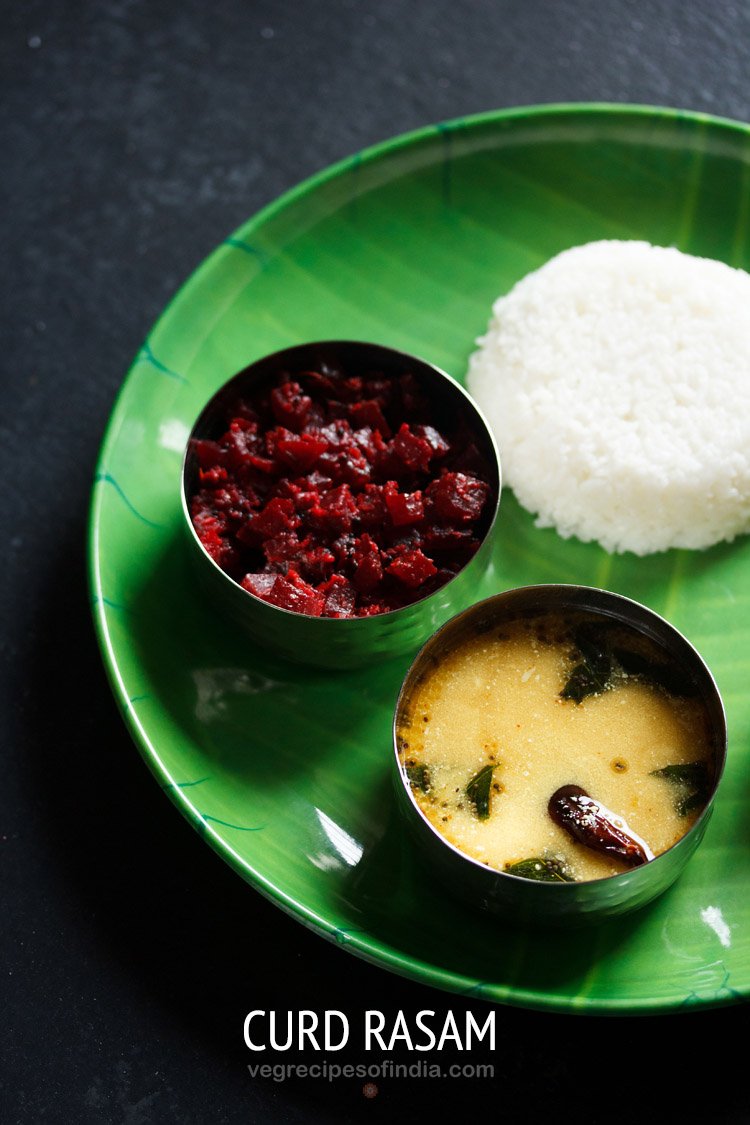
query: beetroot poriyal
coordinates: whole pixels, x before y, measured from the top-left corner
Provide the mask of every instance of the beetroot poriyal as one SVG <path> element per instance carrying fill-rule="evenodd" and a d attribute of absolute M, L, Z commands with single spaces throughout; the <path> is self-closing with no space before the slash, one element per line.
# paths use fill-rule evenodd
<path fill-rule="evenodd" d="M 412 374 L 389 377 L 375 371 L 363 376 L 322 364 L 318 370 L 279 371 L 273 384 L 251 398 L 239 397 L 227 407 L 222 434 L 192 442 L 200 464 L 198 483 L 189 503 L 191 519 L 205 550 L 224 571 L 247 590 L 270 604 L 311 616 L 362 617 L 401 608 L 432 593 L 456 575 L 476 552 L 491 514 L 489 468 L 461 417 L 437 420 L 431 401 Z"/>

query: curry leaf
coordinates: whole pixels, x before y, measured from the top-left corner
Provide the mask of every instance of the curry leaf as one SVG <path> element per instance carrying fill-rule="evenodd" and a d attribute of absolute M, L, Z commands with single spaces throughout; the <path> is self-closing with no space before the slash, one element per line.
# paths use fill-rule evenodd
<path fill-rule="evenodd" d="M 477 815 L 480 820 L 488 819 L 490 812 L 490 795 L 493 771 L 496 767 L 493 763 L 484 767 L 471 779 L 466 788 L 466 794 L 474 805 Z"/>
<path fill-rule="evenodd" d="M 597 633 L 579 630 L 575 637 L 575 642 L 583 660 L 573 670 L 560 694 L 564 699 L 580 702 L 587 696 L 604 690 L 612 672 L 612 658 L 604 643 Z"/>
<path fill-rule="evenodd" d="M 651 776 L 660 777 L 681 788 L 681 792 L 676 796 L 675 806 L 679 816 L 684 816 L 705 803 L 707 799 L 710 781 L 708 769 L 705 762 L 699 762 L 669 765 L 650 772 Z"/>
<path fill-rule="evenodd" d="M 506 864 L 504 870 L 508 873 L 537 881 L 556 882 L 571 882 L 575 880 L 564 872 L 559 862 L 555 860 L 547 860 L 540 858 L 528 858 L 512 864 Z"/>
<path fill-rule="evenodd" d="M 429 768 L 427 765 L 415 765 L 405 767 L 408 780 L 412 788 L 421 790 L 422 792 L 426 792 L 430 789 Z"/>

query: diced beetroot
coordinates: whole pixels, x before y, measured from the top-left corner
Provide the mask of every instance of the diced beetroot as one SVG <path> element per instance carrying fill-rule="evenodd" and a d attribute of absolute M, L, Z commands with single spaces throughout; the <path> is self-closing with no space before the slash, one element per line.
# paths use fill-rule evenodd
<path fill-rule="evenodd" d="M 194 495 L 190 503 L 191 516 L 196 529 L 200 531 L 205 521 L 217 521 L 212 526 L 217 527 L 222 535 L 228 531 L 229 521 L 225 513 L 218 512 L 214 502 L 215 494 L 214 490 L 202 490 Z"/>
<path fill-rule="evenodd" d="M 387 452 L 387 445 L 379 429 L 372 430 L 369 426 L 364 426 L 354 431 L 353 435 L 353 439 L 361 450 L 372 466 L 374 466 L 377 458 Z"/>
<path fill-rule="evenodd" d="M 286 531 L 273 538 L 267 538 L 263 544 L 263 549 L 267 562 L 275 567 L 279 567 L 288 562 L 297 558 L 301 550 L 306 549 L 310 541 L 309 537 L 300 541 L 295 531 Z"/>
<path fill-rule="evenodd" d="M 212 494 L 212 500 L 215 510 L 222 512 L 232 519 L 242 521 L 249 516 L 257 505 L 257 499 L 251 489 L 239 489 L 233 484 L 227 482 L 226 486 L 215 489 Z"/>
<path fill-rule="evenodd" d="M 357 428 L 368 427 L 379 432 L 386 439 L 391 436 L 391 430 L 381 408 L 380 404 L 373 399 L 353 404 L 350 408 L 349 415 L 353 425 Z"/>
<path fill-rule="evenodd" d="M 447 472 L 429 485 L 426 495 L 434 504 L 436 512 L 441 519 L 448 521 L 458 520 L 460 521 L 475 520 L 480 516 L 489 491 L 487 484 L 475 477 L 463 473 Z"/>
<path fill-rule="evenodd" d="M 471 528 L 467 527 L 460 528 L 453 525 L 443 525 L 426 529 L 424 535 L 424 543 L 426 550 L 430 553 L 434 552 L 464 550 L 468 544 L 474 541 Z"/>
<path fill-rule="evenodd" d="M 223 464 L 222 453 L 218 443 L 207 439 L 195 439 L 191 445 L 191 449 L 198 457 L 200 467 L 204 470 L 208 470 Z"/>
<path fill-rule="evenodd" d="M 324 595 L 325 603 L 322 615 L 327 617 L 346 618 L 353 616 L 356 600 L 356 591 L 350 582 L 343 575 L 334 575 L 318 587 L 318 592 Z"/>
<path fill-rule="evenodd" d="M 329 490 L 322 495 L 318 506 L 309 510 L 308 517 L 313 527 L 327 534 L 338 535 L 349 531 L 358 512 L 356 501 L 352 495 L 348 484 L 342 484 L 337 487 Z"/>
<path fill-rule="evenodd" d="M 273 489 L 274 496 L 291 500 L 294 506 L 294 510 L 298 514 L 306 512 L 318 502 L 318 490 L 309 486 L 307 480 L 303 477 L 292 480 L 285 477 L 280 479 Z"/>
<path fill-rule="evenodd" d="M 213 558 L 217 556 L 221 544 L 221 536 L 222 528 L 216 516 L 205 511 L 194 512 L 192 518 L 197 533 L 201 541 Z"/>
<path fill-rule="evenodd" d="M 373 457 L 373 464 L 375 479 L 386 480 L 390 479 L 397 480 L 408 477 L 413 479 L 414 475 L 393 447 L 393 438 L 381 450 L 376 451 Z"/>
<path fill-rule="evenodd" d="M 242 587 L 264 600 L 270 592 L 276 580 L 277 575 L 270 573 L 249 573 L 242 579 L 241 583 Z"/>
<path fill-rule="evenodd" d="M 292 530 L 299 526 L 300 520 L 294 511 L 293 501 L 274 496 L 265 506 L 262 510 L 249 518 L 237 536 L 251 544 L 253 540 L 248 535 L 260 537 L 263 539 L 276 537 L 283 532 Z"/>
<path fill-rule="evenodd" d="M 351 445 L 338 451 L 328 450 L 318 459 L 317 468 L 329 477 L 333 485 L 346 484 L 357 489 L 364 487 L 370 480 L 371 472 L 370 464 L 362 451 L 355 445 Z"/>
<path fill-rule="evenodd" d="M 434 564 L 419 548 L 394 559 L 387 568 L 388 572 L 392 574 L 407 586 L 415 588 L 423 584 L 428 578 L 437 573 L 437 568 Z"/>
<path fill-rule="evenodd" d="M 217 464 L 206 470 L 199 469 L 199 478 L 202 486 L 207 487 L 217 486 L 227 481 L 229 476 L 227 469 Z"/>
<path fill-rule="evenodd" d="M 283 470 L 288 469 L 298 474 L 303 474 L 309 471 L 318 459 L 328 448 L 328 444 L 323 438 L 305 433 L 295 434 L 287 430 L 282 430 L 281 434 L 274 443 L 274 453 L 278 466 Z"/>
<path fill-rule="evenodd" d="M 327 547 L 321 546 L 302 548 L 297 557 L 297 568 L 310 583 L 321 583 L 330 579 L 336 562 L 336 557 Z"/>
<path fill-rule="evenodd" d="M 397 609 L 423 598 L 452 577 L 480 545 L 490 472 L 463 419 L 436 419 L 429 398 L 411 374 L 393 380 L 377 371 L 360 377 L 327 367 L 315 372 L 280 372 L 276 384 L 252 400 L 240 399 L 231 407 L 222 436 L 193 442 L 199 465 L 197 488 L 189 504 L 196 531 L 210 556 L 254 595 L 294 612 L 335 617 L 369 616 Z"/>
<path fill-rule="evenodd" d="M 378 546 L 372 539 L 369 534 L 365 533 L 356 541 L 353 554 L 353 558 L 355 566 L 354 577 L 354 584 L 359 593 L 369 593 L 377 587 L 383 577 L 383 568 Z"/>
<path fill-rule="evenodd" d="M 326 491 L 333 486 L 333 482 L 331 478 L 321 471 L 319 467 L 307 474 L 306 479 L 308 485 L 311 490 L 317 493 Z"/>
<path fill-rule="evenodd" d="M 403 423 L 391 441 L 390 445 L 392 449 L 408 468 L 414 471 L 427 472 L 433 453 L 432 446 L 428 440 L 413 433 L 407 423 Z"/>
<path fill-rule="evenodd" d="M 339 456 L 338 474 L 341 481 L 358 490 L 364 488 L 371 480 L 371 465 L 365 453 L 357 445 L 351 444 Z"/>
<path fill-rule="evenodd" d="M 337 568 L 341 571 L 348 573 L 351 569 L 351 562 L 353 557 L 356 541 L 355 536 L 350 533 L 347 533 L 330 542 L 330 547 L 335 556 Z"/>
<path fill-rule="evenodd" d="M 223 455 L 222 464 L 231 469 L 236 469 L 240 467 L 258 452 L 258 444 L 255 438 L 254 429 L 240 420 L 233 420 L 228 430 L 222 439 L 221 444 Z"/>
<path fill-rule="evenodd" d="M 423 537 L 420 529 L 412 526 L 407 526 L 393 530 L 393 534 L 388 537 L 388 544 L 384 551 L 385 556 L 390 560 L 407 553 L 415 549 L 423 547 Z"/>
<path fill-rule="evenodd" d="M 290 430 L 300 432 L 304 426 L 309 414 L 312 401 L 309 395 L 305 394 L 299 383 L 291 380 L 276 387 L 271 393 L 270 399 L 274 415 L 279 423 Z"/>
<path fill-rule="evenodd" d="M 303 580 L 295 571 L 290 569 L 286 577 L 281 575 L 275 576 L 273 584 L 268 591 L 260 595 L 264 600 L 279 607 L 295 612 L 317 617 L 321 616 L 325 603 L 325 597 L 314 588 Z"/>
<path fill-rule="evenodd" d="M 346 418 L 339 418 L 314 431 L 316 436 L 326 441 L 332 451 L 338 452 L 353 444 L 353 431 Z"/>
<path fill-rule="evenodd" d="M 262 473 L 271 474 L 274 469 L 274 461 L 270 458 L 257 454 L 253 453 L 248 455 L 247 462 L 248 464 Z"/>
<path fill-rule="evenodd" d="M 433 458 L 441 457 L 448 453 L 451 447 L 449 442 L 433 427 L 428 425 L 416 425 L 412 427 L 412 431 L 417 437 L 425 440 L 430 445 Z"/>
<path fill-rule="evenodd" d="M 418 490 L 412 493 L 399 493 L 397 482 L 389 481 L 384 486 L 384 495 L 386 504 L 394 526 L 398 527 L 415 524 L 422 520 L 424 513 L 424 508 L 422 498 L 422 492 Z"/>
<path fill-rule="evenodd" d="M 367 484 L 357 498 L 359 523 L 362 528 L 370 529 L 381 527 L 387 518 L 388 512 L 383 485 Z"/>
<path fill-rule="evenodd" d="M 388 611 L 394 607 L 386 602 L 373 602 L 373 603 L 361 605 L 357 610 L 356 617 L 364 617 L 375 616 Z"/>
<path fill-rule="evenodd" d="M 225 537 L 226 522 L 204 510 L 194 511 L 192 518 L 196 531 L 203 546 L 208 553 L 218 566 L 227 571 L 232 571 L 237 561 L 237 551 L 229 539 Z"/>

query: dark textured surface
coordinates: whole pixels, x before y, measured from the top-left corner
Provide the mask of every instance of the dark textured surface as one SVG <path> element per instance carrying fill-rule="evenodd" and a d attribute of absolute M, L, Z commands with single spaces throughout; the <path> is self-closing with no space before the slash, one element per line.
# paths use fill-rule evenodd
<path fill-rule="evenodd" d="M 663 104 L 750 120 L 750 12 L 746 5 L 672 0 L 525 0 L 425 0 L 178 3 L 174 0 L 28 0 L 4 12 L 1 40 L 4 229 L 2 426 L 7 544 L 2 604 L 3 734 L 0 839 L 5 904 L 2 914 L 0 1121 L 11 1123 L 204 1123 L 343 1121 L 452 1108 L 509 1120 L 659 1121 L 677 1112 L 688 1120 L 749 1121 L 742 1074 L 725 1066 L 726 1049 L 748 1034 L 748 1005 L 683 1017 L 593 1020 L 498 1009 L 496 1051 L 480 1045 L 470 1062 L 494 1064 L 495 1079 L 381 1078 L 376 1098 L 364 1099 L 361 1080 L 252 1079 L 246 1067 L 259 1061 L 242 1044 L 242 1017 L 252 1009 L 346 1011 L 353 1029 L 351 1047 L 329 1061 L 380 1064 L 385 1056 L 361 1049 L 360 1032 L 368 1006 L 394 1015 L 433 1008 L 438 1026 L 451 1010 L 462 1024 L 467 1005 L 483 1021 L 488 1008 L 404 981 L 346 955 L 283 916 L 222 865 L 163 798 L 133 748 L 111 700 L 90 627 L 83 558 L 88 497 L 98 446 L 118 388 L 145 334 L 176 289 L 211 249 L 264 203 L 331 162 L 396 133 L 447 118 L 505 106 L 557 101 L 621 101 Z M 422 1065 L 468 1061 L 448 1049 L 423 1055 Z M 270 1061 L 318 1061 L 308 1052 L 271 1055 Z M 659 1088 L 640 1104 L 641 1088 L 655 1078 Z M 91 850 L 84 825 L 105 845 Z"/>

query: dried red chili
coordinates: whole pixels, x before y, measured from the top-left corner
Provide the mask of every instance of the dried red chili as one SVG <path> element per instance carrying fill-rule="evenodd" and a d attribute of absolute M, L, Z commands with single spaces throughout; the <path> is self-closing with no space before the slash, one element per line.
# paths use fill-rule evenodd
<path fill-rule="evenodd" d="M 549 800 L 548 811 L 551 818 L 581 844 L 623 860 L 631 866 L 638 866 L 654 858 L 647 844 L 633 833 L 621 818 L 617 817 L 598 801 L 592 798 L 580 786 L 568 785 L 558 789 Z"/>
<path fill-rule="evenodd" d="M 191 518 L 201 542 L 220 567 L 257 597 L 288 610 L 317 616 L 342 617 L 366 616 L 399 608 L 428 595 L 452 578 L 475 553 L 491 519 L 491 473 L 467 426 L 460 418 L 439 419 L 413 375 L 389 378 L 379 373 L 354 377 L 326 368 L 316 371 L 280 372 L 274 385 L 251 400 L 239 398 L 224 417 L 224 431 L 214 440 L 203 437 L 191 445 L 199 464 L 197 485 L 190 499 Z"/>

